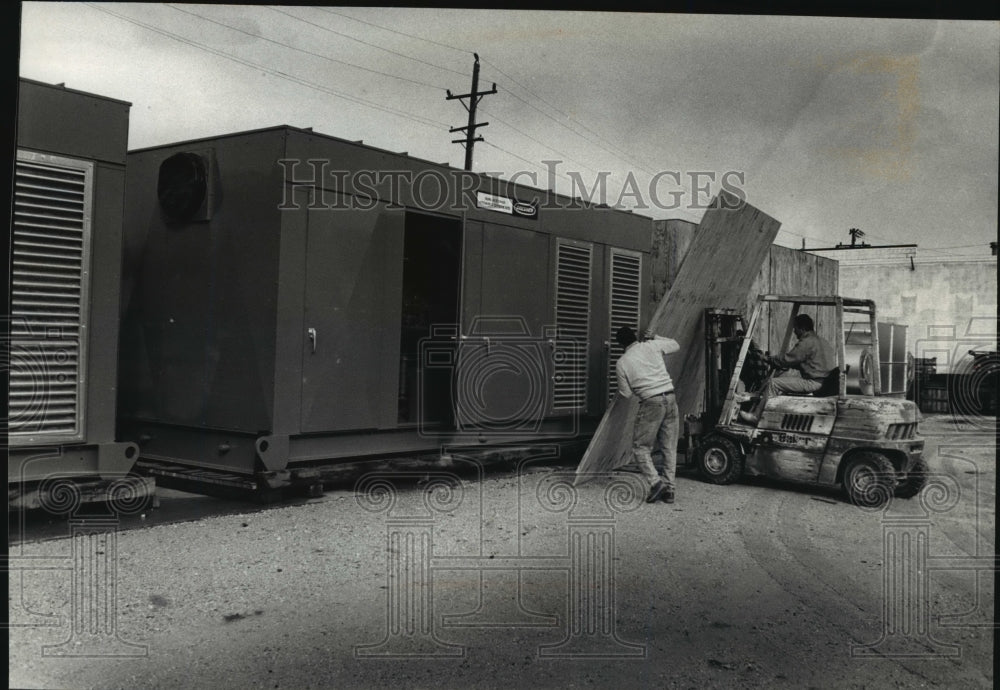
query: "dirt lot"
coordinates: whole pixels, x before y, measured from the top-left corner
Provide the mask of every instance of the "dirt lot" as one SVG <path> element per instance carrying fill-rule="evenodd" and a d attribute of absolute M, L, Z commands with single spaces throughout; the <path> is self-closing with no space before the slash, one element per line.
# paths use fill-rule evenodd
<path fill-rule="evenodd" d="M 753 480 L 721 488 L 682 475 L 676 504 L 642 504 L 636 476 L 623 474 L 616 483 L 591 482 L 573 491 L 566 481 L 573 469 L 529 462 L 520 472 L 373 478 L 364 491 L 336 490 L 317 498 L 265 509 L 170 493 L 153 516 L 128 518 L 99 537 L 67 536 L 83 526 L 32 518 L 12 538 L 9 669 L 11 687 L 58 688 L 220 687 L 229 688 L 387 687 L 824 687 L 992 687 L 996 469 L 994 424 L 958 427 L 947 417 L 933 417 L 922 424 L 931 470 L 940 476 L 919 498 L 895 501 L 886 512 L 860 510 L 833 493 Z"/>

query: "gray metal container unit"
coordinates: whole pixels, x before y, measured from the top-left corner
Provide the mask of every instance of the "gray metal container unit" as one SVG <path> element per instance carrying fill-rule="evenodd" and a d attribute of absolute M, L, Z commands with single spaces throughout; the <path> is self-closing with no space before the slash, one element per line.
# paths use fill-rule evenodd
<path fill-rule="evenodd" d="M 126 263 L 120 412 L 124 431 L 140 442 L 143 460 L 247 475 L 279 472 L 311 462 L 436 451 L 444 446 L 483 446 L 576 438 L 590 430 L 606 405 L 614 328 L 644 323 L 642 286 L 648 285 L 651 219 L 574 200 L 304 130 L 284 126 L 130 152 L 126 220 Z"/>
<path fill-rule="evenodd" d="M 114 477 L 128 472 L 137 458 L 137 445 L 115 441 L 115 419 L 125 165 L 130 103 L 25 79 L 19 81 L 16 169 L 11 237 L 11 307 L 9 335 L 5 343 L 9 356 L 8 430 L 9 434 L 8 486 L 58 477 Z"/>

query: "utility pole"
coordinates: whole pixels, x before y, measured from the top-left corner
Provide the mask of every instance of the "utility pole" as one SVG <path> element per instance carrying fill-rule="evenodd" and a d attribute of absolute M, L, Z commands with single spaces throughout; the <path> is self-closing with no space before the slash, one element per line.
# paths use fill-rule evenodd
<path fill-rule="evenodd" d="M 479 59 L 478 54 L 474 53 L 475 58 L 472 81 L 472 88 L 470 94 L 460 95 L 453 95 L 450 90 L 446 90 L 447 100 L 460 99 L 469 99 L 468 106 L 463 100 L 462 104 L 469 113 L 468 124 L 463 127 L 455 127 L 448 131 L 452 133 L 464 130 L 466 135 L 464 139 L 452 140 L 452 143 L 460 143 L 464 145 L 466 150 L 465 163 L 465 171 L 472 171 L 473 150 L 475 141 L 483 141 L 483 137 L 474 135 L 476 128 L 486 126 L 490 123 L 475 123 L 477 105 L 483 96 L 498 93 L 495 82 L 490 91 L 478 92 L 479 66 Z"/>

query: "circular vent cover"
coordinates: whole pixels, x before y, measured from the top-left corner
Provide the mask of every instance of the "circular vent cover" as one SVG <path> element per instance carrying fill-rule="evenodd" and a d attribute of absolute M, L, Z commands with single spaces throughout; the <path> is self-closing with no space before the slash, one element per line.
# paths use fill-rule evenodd
<path fill-rule="evenodd" d="M 194 153 L 182 152 L 169 157 L 160 164 L 157 191 L 160 206 L 168 218 L 175 221 L 188 220 L 198 211 L 205 199 L 207 188 L 206 163 L 202 156 Z"/>

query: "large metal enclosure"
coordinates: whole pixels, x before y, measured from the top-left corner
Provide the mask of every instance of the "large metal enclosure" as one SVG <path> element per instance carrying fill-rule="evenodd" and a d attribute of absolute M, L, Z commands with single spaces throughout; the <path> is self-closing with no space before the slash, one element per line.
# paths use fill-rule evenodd
<path fill-rule="evenodd" d="M 577 438 L 591 430 L 607 404 L 607 375 L 613 369 L 612 332 L 620 326 L 643 324 L 641 286 L 649 282 L 650 219 L 328 136 L 285 126 L 129 152 L 120 412 L 124 432 L 139 440 L 143 460 L 246 474 L 273 473 L 319 461 Z"/>
<path fill-rule="evenodd" d="M 17 148 L 11 234 L 11 307 L 9 335 L 4 343 L 9 359 L 8 429 L 9 435 L 8 483 L 19 484 L 57 477 L 117 476 L 128 472 L 137 458 L 136 444 L 115 442 L 115 419 L 123 212 L 129 103 L 21 78 L 18 93 Z"/>

